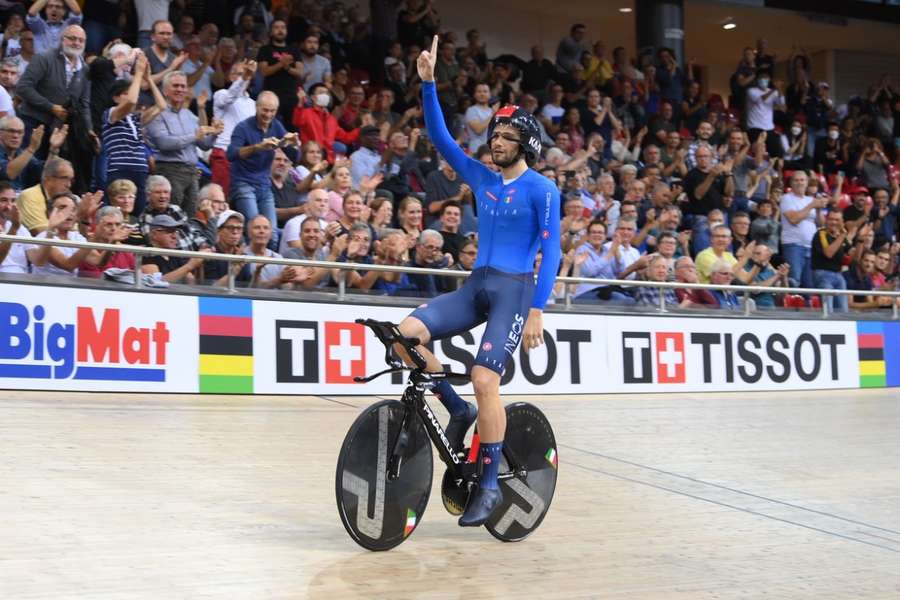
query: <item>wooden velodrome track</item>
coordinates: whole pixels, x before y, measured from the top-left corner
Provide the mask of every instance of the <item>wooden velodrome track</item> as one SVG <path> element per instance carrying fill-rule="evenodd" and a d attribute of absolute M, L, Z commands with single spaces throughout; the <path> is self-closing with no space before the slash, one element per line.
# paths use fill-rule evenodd
<path fill-rule="evenodd" d="M 371 398 L 178 396 L 0 391 L 0 599 L 220 598 L 405 599 L 579 598 L 678 599 L 900 599 L 900 393 L 897 389 L 779 394 L 532 397 L 553 422 L 559 446 L 560 477 L 553 505 L 540 530 L 520 544 L 501 544 L 483 530 L 461 530 L 440 504 L 438 469 L 429 507 L 418 529 L 405 543 L 388 553 L 370 553 L 356 546 L 344 532 L 334 504 L 335 457 L 348 426 Z"/>

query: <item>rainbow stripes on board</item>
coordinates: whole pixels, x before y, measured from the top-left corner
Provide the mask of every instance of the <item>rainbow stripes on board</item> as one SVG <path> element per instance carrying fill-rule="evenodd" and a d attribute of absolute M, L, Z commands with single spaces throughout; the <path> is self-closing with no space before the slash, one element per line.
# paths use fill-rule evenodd
<path fill-rule="evenodd" d="M 895 350 L 900 347 L 900 323 L 888 322 L 857 321 L 860 380 L 860 387 L 865 388 L 893 386 L 900 386 L 900 358 Z M 894 349 L 894 352 L 886 352 L 886 349 Z"/>
<path fill-rule="evenodd" d="M 199 388 L 201 393 L 253 393 L 253 338 L 252 301 L 247 299 L 199 297 Z"/>

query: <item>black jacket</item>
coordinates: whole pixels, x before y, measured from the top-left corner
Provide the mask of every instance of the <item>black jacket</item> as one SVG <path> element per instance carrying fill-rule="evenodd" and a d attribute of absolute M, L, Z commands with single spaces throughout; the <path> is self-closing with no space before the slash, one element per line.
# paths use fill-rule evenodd
<path fill-rule="evenodd" d="M 16 111 L 21 116 L 26 116 L 39 121 L 49 126 L 46 135 L 50 134 L 53 126 L 61 125 L 51 111 L 52 105 L 60 105 L 70 111 L 70 124 L 75 116 L 82 121 L 79 125 L 89 132 L 92 128 L 90 113 L 90 86 L 87 65 L 75 73 L 67 86 L 66 75 L 65 58 L 61 50 L 57 49 L 33 56 L 17 85 L 16 93 L 23 101 Z"/>

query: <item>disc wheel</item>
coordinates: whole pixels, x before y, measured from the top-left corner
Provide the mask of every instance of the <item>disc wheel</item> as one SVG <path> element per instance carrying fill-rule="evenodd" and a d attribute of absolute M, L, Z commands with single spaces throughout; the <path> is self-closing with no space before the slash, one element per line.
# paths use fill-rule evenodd
<path fill-rule="evenodd" d="M 431 443 L 420 419 L 398 400 L 386 400 L 368 407 L 358 416 L 345 437 L 339 456 L 336 471 L 336 498 L 339 516 L 350 537 L 361 546 L 372 551 L 388 550 L 402 543 L 414 530 L 422 519 L 431 491 L 433 468 Z M 403 431 L 407 431 L 405 446 L 399 454 L 402 460 L 398 478 L 392 480 L 388 475 L 389 465 Z M 411 421 L 404 429 L 405 420 Z"/>
<path fill-rule="evenodd" d="M 484 525 L 491 534 L 502 541 L 513 542 L 522 540 L 535 530 L 542 522 L 550 506 L 555 490 L 558 468 L 558 461 L 555 437 L 549 422 L 539 408 L 527 403 L 517 403 L 506 406 L 507 425 L 504 443 L 504 453 L 499 469 L 500 474 L 510 470 L 506 449 L 521 462 L 520 466 L 526 470 L 526 475 L 500 480 L 500 488 L 503 493 L 503 501 Z"/>

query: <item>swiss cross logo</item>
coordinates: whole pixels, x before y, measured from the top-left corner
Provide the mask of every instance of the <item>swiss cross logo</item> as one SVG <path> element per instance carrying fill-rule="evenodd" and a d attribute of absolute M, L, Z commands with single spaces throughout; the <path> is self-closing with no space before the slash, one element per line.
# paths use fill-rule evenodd
<path fill-rule="evenodd" d="M 655 332 L 657 380 L 658 383 L 686 383 L 685 367 L 684 333 L 662 332 Z"/>
<path fill-rule="evenodd" d="M 365 375 L 365 329 L 363 325 L 343 322 L 324 322 L 325 353 L 325 377 L 326 383 L 353 383 L 353 377 Z"/>

